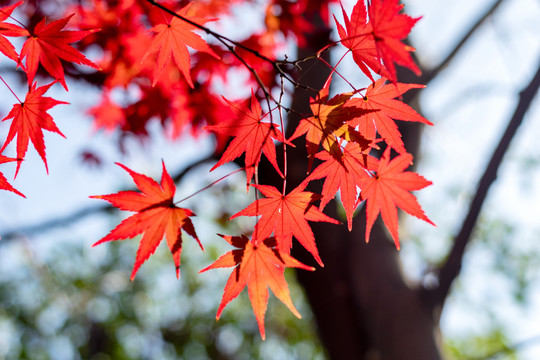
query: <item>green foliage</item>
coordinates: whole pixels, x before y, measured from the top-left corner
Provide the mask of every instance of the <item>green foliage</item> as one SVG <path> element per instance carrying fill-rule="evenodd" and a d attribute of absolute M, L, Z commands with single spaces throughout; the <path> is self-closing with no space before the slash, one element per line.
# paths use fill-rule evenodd
<path fill-rule="evenodd" d="M 155 256 L 162 259 L 145 265 L 147 271 L 133 282 L 129 281 L 129 270 L 136 244 L 128 242 L 115 244 L 105 251 L 91 249 L 89 244 L 75 239 L 57 239 L 55 248 L 39 243 L 26 244 L 22 242 L 3 247 L 2 251 L 9 251 L 11 259 L 0 267 L 0 359 L 9 359 L 247 359 L 272 359 L 276 353 L 283 359 L 324 359 L 324 354 L 314 332 L 314 326 L 310 326 L 311 316 L 300 289 L 289 272 L 287 279 L 304 318 L 300 320 L 290 316 L 285 306 L 273 304 L 267 320 L 267 333 L 274 340 L 263 342 L 260 338 L 256 324 L 253 320 L 247 294 L 243 294 L 224 314 L 218 323 L 215 319 L 215 312 L 227 274 L 216 272 L 208 276 L 194 276 L 203 265 L 210 263 L 212 255 L 223 250 L 209 244 L 206 254 L 184 260 L 182 264 L 182 278 L 177 281 L 172 275 L 168 252 L 163 248 L 158 249 Z M 45 251 L 35 250 L 44 247 Z"/>
<path fill-rule="evenodd" d="M 502 328 L 496 327 L 486 334 L 481 334 L 473 335 L 469 334 L 457 339 L 448 339 L 444 345 L 444 352 L 448 360 L 482 360 L 494 359 L 517 360 L 518 358 L 515 350 L 510 346 L 510 342 L 506 335 L 506 331 Z"/>

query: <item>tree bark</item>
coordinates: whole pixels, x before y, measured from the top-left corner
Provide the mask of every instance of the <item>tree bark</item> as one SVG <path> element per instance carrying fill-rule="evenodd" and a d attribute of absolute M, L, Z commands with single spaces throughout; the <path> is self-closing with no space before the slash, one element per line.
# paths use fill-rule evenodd
<path fill-rule="evenodd" d="M 372 231 L 370 244 L 365 244 L 365 214 L 362 210 L 355 219 L 352 232 L 347 231 L 346 227 L 323 223 L 311 223 L 325 267 L 312 272 L 299 271 L 296 276 L 305 290 L 317 323 L 321 339 L 331 359 L 364 359 L 368 360 L 423 359 L 435 360 L 441 358 L 438 337 L 438 319 L 433 313 L 432 309 L 422 298 L 420 288 L 407 284 L 402 272 L 398 252 L 381 224 L 377 221 Z M 305 147 L 288 148 L 288 185 L 291 190 L 306 176 L 306 156 Z M 313 55 L 324 46 L 329 31 L 316 16 L 308 13 L 305 17 L 319 29 L 308 35 L 307 47 L 298 49 L 298 59 Z M 321 61 L 314 60 L 303 64 L 302 78 L 308 86 L 317 89 L 321 88 L 331 70 Z M 297 113 L 310 114 L 309 97 L 314 95 L 298 87 L 294 92 L 292 107 Z M 402 130 L 408 150 L 414 152 L 418 144 L 420 124 L 414 124 Z M 293 246 L 293 255 L 303 262 L 313 263 L 312 256 L 298 246 Z M 289 136 L 298 123 L 298 118 L 289 115 L 287 131 Z M 331 217 L 338 218 L 335 207 L 328 205 L 325 211 Z"/>

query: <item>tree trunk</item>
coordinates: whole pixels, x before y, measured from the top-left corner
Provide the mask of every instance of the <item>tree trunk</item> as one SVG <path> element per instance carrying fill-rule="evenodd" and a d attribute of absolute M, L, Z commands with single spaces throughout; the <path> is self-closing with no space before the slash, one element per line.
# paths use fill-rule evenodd
<path fill-rule="evenodd" d="M 407 284 L 402 272 L 398 252 L 380 222 L 376 222 L 371 234 L 371 243 L 365 244 L 365 213 L 362 211 L 356 216 L 351 233 L 344 226 L 322 223 L 311 223 L 325 268 L 317 268 L 316 272 L 297 271 L 298 280 L 305 290 L 317 323 L 319 333 L 331 359 L 399 359 L 432 360 L 441 358 L 438 337 L 438 321 L 431 306 L 423 300 L 421 287 Z M 304 145 L 288 149 L 288 188 L 292 190 L 306 175 L 306 153 Z M 329 31 L 314 14 L 305 14 L 307 19 L 319 29 L 308 35 L 307 47 L 298 50 L 298 59 L 313 55 L 324 46 Z M 302 82 L 315 89 L 321 88 L 331 70 L 321 61 L 314 60 L 303 64 Z M 303 114 L 310 114 L 309 99 L 312 94 L 301 88 L 296 88 L 293 99 L 292 109 Z M 405 142 L 410 152 L 415 152 L 418 144 L 420 125 L 414 124 L 410 129 L 402 129 Z M 293 246 L 293 255 L 301 261 L 310 264 L 314 262 L 311 256 L 299 246 Z M 298 123 L 298 118 L 289 115 L 287 132 L 289 136 Z M 329 204 L 324 211 L 330 216 L 338 218 L 335 207 Z"/>

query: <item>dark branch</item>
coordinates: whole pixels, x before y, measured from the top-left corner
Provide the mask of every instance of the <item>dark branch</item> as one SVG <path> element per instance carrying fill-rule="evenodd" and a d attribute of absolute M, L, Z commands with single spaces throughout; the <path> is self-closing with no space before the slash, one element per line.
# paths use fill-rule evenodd
<path fill-rule="evenodd" d="M 540 63 L 539 68 L 530 83 L 520 92 L 518 104 L 512 117 L 490 160 L 488 165 L 478 184 L 475 195 L 470 205 L 469 211 L 455 240 L 451 251 L 446 261 L 439 269 L 439 287 L 433 290 L 430 297 L 434 305 L 438 305 L 443 304 L 453 282 L 459 274 L 461 269 L 463 256 L 467 245 L 469 242 L 483 204 L 487 196 L 489 189 L 496 179 L 498 170 L 501 163 L 517 130 L 524 120 L 525 115 L 537 93 L 540 86 Z"/>
<path fill-rule="evenodd" d="M 458 41 L 454 47 L 441 63 L 432 69 L 426 71 L 422 73 L 420 84 L 427 84 L 432 80 L 443 70 L 448 66 L 470 38 L 496 10 L 505 0 L 497 0 L 484 12 L 464 35 L 459 42 Z"/>
<path fill-rule="evenodd" d="M 189 19 L 156 2 L 155 0 L 147 0 L 148 3 L 160 9 L 168 14 L 181 20 L 203 31 L 213 37 L 229 50 L 233 56 L 241 62 L 252 75 L 263 92 L 268 104 L 269 109 L 271 108 L 270 104 L 270 100 L 289 112 L 289 110 L 273 98 L 270 92 L 266 87 L 258 74 L 253 67 L 249 65 L 246 61 L 236 50 L 233 46 L 244 50 L 263 60 L 271 65 L 279 75 L 282 78 L 284 78 L 296 87 L 301 87 L 314 92 L 319 92 L 315 89 L 309 88 L 293 79 L 282 69 L 281 65 L 293 65 L 297 63 L 284 60 L 275 60 L 268 57 L 253 49 L 212 30 Z"/>
<path fill-rule="evenodd" d="M 69 215 L 59 216 L 34 225 L 30 225 L 14 230 L 9 231 L 1 235 L 0 240 L 0 246 L 4 245 L 9 242 L 23 236 L 27 236 L 38 233 L 42 233 L 60 227 L 69 226 L 89 216 L 101 213 L 111 212 L 116 209 L 112 205 L 108 204 L 95 206 L 89 206 L 75 211 Z M 188 173 L 195 168 L 207 162 L 216 160 L 214 153 L 189 165 L 173 177 L 173 180 L 177 183 Z M 127 190 L 138 190 L 133 188 Z"/>

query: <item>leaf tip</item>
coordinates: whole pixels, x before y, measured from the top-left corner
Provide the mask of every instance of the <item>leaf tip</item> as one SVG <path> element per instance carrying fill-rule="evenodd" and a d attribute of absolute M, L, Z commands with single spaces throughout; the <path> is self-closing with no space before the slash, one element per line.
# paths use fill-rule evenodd
<path fill-rule="evenodd" d="M 134 268 L 130 277 L 130 281 L 134 281 L 135 275 L 136 277 L 137 269 L 138 268 Z"/>

